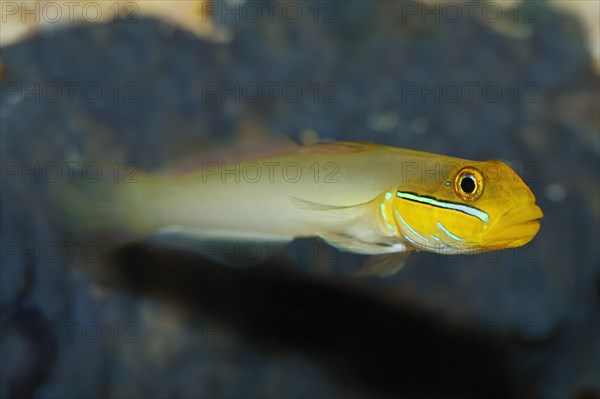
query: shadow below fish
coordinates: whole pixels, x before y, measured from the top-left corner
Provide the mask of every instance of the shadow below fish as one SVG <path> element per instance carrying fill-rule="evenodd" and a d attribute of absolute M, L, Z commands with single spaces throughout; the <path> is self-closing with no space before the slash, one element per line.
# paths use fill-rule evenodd
<path fill-rule="evenodd" d="M 437 320 L 410 301 L 392 304 L 372 294 L 335 280 L 319 280 L 275 264 L 266 264 L 246 269 L 233 269 L 210 263 L 191 254 L 139 245 L 132 245 L 117 252 L 114 262 L 116 281 L 140 295 L 173 302 L 198 315 L 207 315 L 242 329 L 249 342 L 267 351 L 291 351 L 307 355 L 323 366 L 338 383 L 372 394 L 396 396 L 403 394 L 422 396 L 512 397 L 514 381 L 509 370 L 506 348 L 499 342 L 481 335 L 467 335 L 452 326 Z"/>

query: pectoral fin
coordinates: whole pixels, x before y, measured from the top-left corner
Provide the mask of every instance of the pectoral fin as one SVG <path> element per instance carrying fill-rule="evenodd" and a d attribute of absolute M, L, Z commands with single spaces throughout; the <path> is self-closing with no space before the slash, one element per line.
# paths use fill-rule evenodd
<path fill-rule="evenodd" d="M 380 237 L 380 240 L 375 242 L 364 241 L 357 237 L 352 235 L 341 233 L 339 234 L 329 233 L 318 235 L 329 244 L 339 250 L 352 252 L 360 254 L 374 255 L 375 254 L 383 254 L 396 253 L 406 251 L 407 248 L 405 244 L 399 241 L 394 237 Z"/>
<path fill-rule="evenodd" d="M 399 271 L 405 264 L 411 252 L 409 250 L 404 252 L 400 252 L 377 255 L 370 256 L 365 262 L 363 266 L 354 274 L 358 276 L 367 276 L 390 277 Z"/>
<path fill-rule="evenodd" d="M 306 200 L 299 198 L 292 197 L 290 200 L 296 207 L 312 213 L 320 218 L 328 218 L 334 221 L 353 221 L 362 216 L 368 210 L 368 206 L 373 200 L 362 203 L 343 206 L 319 203 Z"/>
<path fill-rule="evenodd" d="M 305 211 L 304 222 L 313 226 L 316 234 L 333 245 L 343 250 L 361 253 L 378 253 L 383 252 L 377 246 L 381 238 L 385 239 L 388 237 L 382 237 L 381 231 L 373 216 L 373 211 L 377 198 L 361 203 L 346 205 L 337 205 L 318 203 L 298 198 L 290 198 L 291 202 L 298 208 Z M 371 249 L 366 247 L 375 247 L 375 252 Z"/>

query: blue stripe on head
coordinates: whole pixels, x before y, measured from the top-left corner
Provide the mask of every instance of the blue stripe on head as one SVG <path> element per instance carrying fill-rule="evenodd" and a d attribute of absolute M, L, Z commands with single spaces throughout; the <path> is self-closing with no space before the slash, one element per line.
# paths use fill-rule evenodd
<path fill-rule="evenodd" d="M 485 212 L 477 208 L 463 204 L 447 201 L 443 201 L 427 196 L 423 196 L 410 192 L 397 191 L 396 196 L 400 198 L 440 208 L 454 210 L 477 218 L 485 223 L 489 222 L 489 215 Z"/>
<path fill-rule="evenodd" d="M 438 227 L 448 236 L 453 239 L 457 241 L 462 241 L 463 239 L 451 233 L 442 223 L 438 221 L 437 224 Z"/>

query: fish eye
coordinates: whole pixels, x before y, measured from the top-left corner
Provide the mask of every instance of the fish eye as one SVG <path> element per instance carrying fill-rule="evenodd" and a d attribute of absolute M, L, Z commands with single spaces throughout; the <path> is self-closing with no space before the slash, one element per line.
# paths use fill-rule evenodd
<path fill-rule="evenodd" d="M 463 192 L 470 194 L 474 191 L 475 191 L 476 185 L 475 178 L 471 175 L 466 175 L 461 178 L 460 185 Z"/>
<path fill-rule="evenodd" d="M 465 167 L 457 173 L 454 184 L 454 188 L 457 195 L 462 199 L 466 201 L 474 201 L 482 194 L 483 184 L 482 174 L 476 169 L 472 167 Z"/>

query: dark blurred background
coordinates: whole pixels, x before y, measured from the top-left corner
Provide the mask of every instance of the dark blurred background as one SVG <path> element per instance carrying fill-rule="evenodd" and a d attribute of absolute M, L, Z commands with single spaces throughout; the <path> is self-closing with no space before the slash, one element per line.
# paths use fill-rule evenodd
<path fill-rule="evenodd" d="M 65 23 L 19 24 L 20 3 L 2 1 L 2 31 L 5 38 L 24 24 L 32 32 L 2 45 L 1 151 L 2 157 L 0 307 L 0 398 L 191 397 L 265 398 L 443 397 L 600 398 L 600 264 L 599 93 L 596 29 L 584 21 L 599 9 L 588 2 L 434 3 L 392 1 L 298 2 L 147 2 L 159 11 L 145 12 L 143 2 L 118 2 L 120 20 L 87 18 Z M 545 215 L 535 241 L 522 248 L 472 256 L 415 255 L 397 275 L 386 279 L 353 276 L 365 257 L 338 252 L 317 240 L 297 240 L 293 244 L 302 256 L 272 259 L 253 268 L 226 268 L 194 254 L 139 243 L 128 245 L 111 255 L 97 256 L 93 243 L 64 234 L 47 194 L 53 166 L 79 158 L 134 164 L 152 171 L 217 143 L 232 143 L 266 133 L 285 135 L 301 142 L 320 140 L 361 140 L 479 160 L 501 159 L 511 164 L 534 192 Z M 38 2 L 42 22 L 55 21 L 43 2 Z M 75 1 L 74 13 L 94 11 Z"/>

